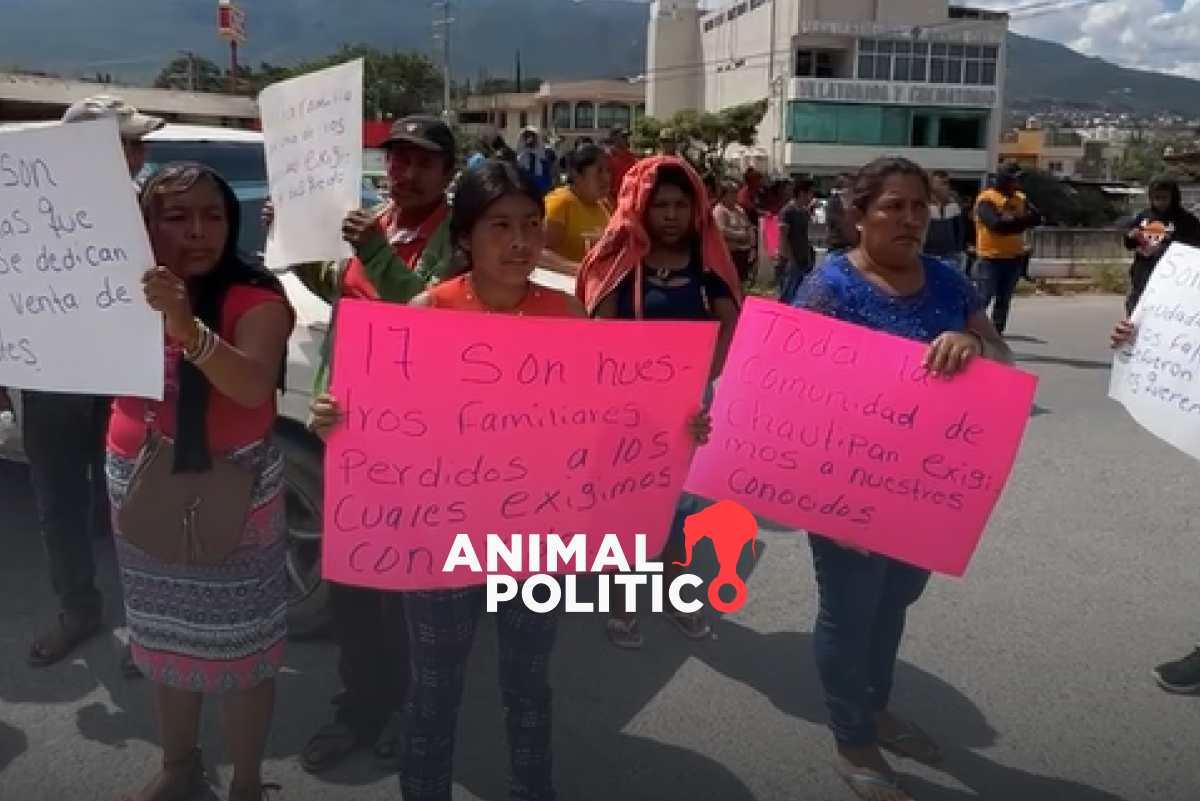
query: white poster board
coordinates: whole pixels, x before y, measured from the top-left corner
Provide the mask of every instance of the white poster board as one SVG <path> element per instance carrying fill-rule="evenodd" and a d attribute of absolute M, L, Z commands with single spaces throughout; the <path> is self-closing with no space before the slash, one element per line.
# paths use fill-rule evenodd
<path fill-rule="evenodd" d="M 145 303 L 141 275 L 155 264 L 114 119 L 15 130 L 0 134 L 0 387 L 162 399 L 164 366 L 162 317 Z"/>
<path fill-rule="evenodd" d="M 1132 317 L 1136 329 L 1135 338 L 1115 352 L 1109 395 L 1126 407 L 1133 419 L 1153 434 L 1195 458 L 1200 459 L 1200 250 L 1179 244 L 1172 244 L 1157 265 Z"/>
<path fill-rule="evenodd" d="M 346 213 L 360 207 L 363 164 L 363 63 L 361 59 L 269 86 L 259 96 L 274 222 L 266 245 L 265 262 L 268 267 L 284 267 L 295 264 L 346 258 L 353 254 L 340 233 Z"/>

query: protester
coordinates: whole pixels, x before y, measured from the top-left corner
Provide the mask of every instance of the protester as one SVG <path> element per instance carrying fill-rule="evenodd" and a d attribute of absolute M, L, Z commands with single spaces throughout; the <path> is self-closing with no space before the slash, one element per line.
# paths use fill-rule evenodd
<path fill-rule="evenodd" d="M 722 235 L 729 250 L 741 282 L 745 283 L 751 279 L 755 265 L 758 240 L 757 231 L 738 202 L 739 187 L 734 182 L 725 182 L 721 188 L 718 204 L 714 207 L 712 212 L 714 221 Z"/>
<path fill-rule="evenodd" d="M 1175 179 L 1164 176 L 1152 180 L 1148 190 L 1150 207 L 1138 214 L 1124 239 L 1126 248 L 1136 252 L 1130 268 L 1130 287 L 1126 302 L 1126 314 L 1132 314 L 1159 260 L 1173 241 L 1200 248 L 1200 220 L 1183 208 L 1181 191 Z"/>
<path fill-rule="evenodd" d="M 680 156 L 679 143 L 678 136 L 673 128 L 661 128 L 658 139 L 659 154 L 663 156 Z"/>
<path fill-rule="evenodd" d="M 609 222 L 610 209 L 607 203 L 611 181 L 608 156 L 597 145 L 583 145 L 568 156 L 569 183 L 553 191 L 545 199 L 546 250 L 543 255 L 543 266 L 573 276 L 578 273 L 580 263 L 590 247 L 600 236 Z"/>
<path fill-rule="evenodd" d="M 930 222 L 924 248 L 925 254 L 948 262 L 965 273 L 966 219 L 961 206 L 951 187 L 949 175 L 945 170 L 936 170 L 930 173 L 933 197 L 930 207 Z"/>
<path fill-rule="evenodd" d="M 815 265 L 815 251 L 809 242 L 809 229 L 814 198 L 812 180 L 798 177 L 792 184 L 792 198 L 781 212 L 779 218 L 780 264 L 782 268 L 779 272 L 780 301 L 791 303 L 799 286 Z"/>
<path fill-rule="evenodd" d="M 853 181 L 853 176 L 843 173 L 836 180 L 826 207 L 827 236 L 826 241 L 826 252 L 830 255 L 848 250 L 858 244 L 858 235 L 850 219 L 846 197 Z"/>
<path fill-rule="evenodd" d="M 636 320 L 715 320 L 721 324 L 710 372 L 710 381 L 720 375 L 737 320 L 742 294 L 739 278 L 724 241 L 703 202 L 704 190 L 700 176 L 679 157 L 654 157 L 640 161 L 628 174 L 617 210 L 599 244 L 585 258 L 576 290 L 591 317 Z M 678 505 L 666 547 L 660 558 L 665 567 L 664 583 L 668 585 L 683 569 L 674 563 L 685 562 L 683 520 L 698 509 L 698 499 L 684 494 Z M 609 639 L 620 648 L 638 649 L 644 643 L 635 614 L 615 609 L 606 625 Z M 686 614 L 671 610 L 667 616 L 691 639 L 702 639 L 710 635 L 710 627 L 702 612 Z M 703 413 L 692 419 L 693 436 L 702 442 L 707 438 L 708 417 Z"/>
<path fill-rule="evenodd" d="M 609 196 L 609 203 L 611 208 L 615 208 L 624 177 L 639 159 L 629 148 L 629 132 L 622 128 L 614 128 L 610 134 L 607 152 L 609 159 L 611 176 Z"/>
<path fill-rule="evenodd" d="M 447 124 L 433 117 L 414 116 L 397 121 L 385 143 L 391 198 L 382 210 L 351 212 L 344 221 L 343 234 L 356 253 L 341 273 L 338 296 L 404 304 L 449 273 L 453 260 L 446 190 L 455 170 L 455 140 Z M 340 651 L 339 671 L 345 690 L 332 722 L 319 729 L 301 753 L 301 764 L 309 772 L 327 771 L 359 747 L 373 745 L 376 759 L 393 765 L 398 755 L 398 716 L 408 678 L 408 660 L 402 605 L 398 594 L 331 583 L 330 606 Z M 318 395 L 328 387 L 332 332 L 326 340 L 313 392 Z"/>
<path fill-rule="evenodd" d="M 551 149 L 544 145 L 540 133 L 535 129 L 529 128 L 522 133 L 517 154 L 517 166 L 543 197 L 555 186 L 557 175 L 556 165 L 557 157 Z"/>
<path fill-rule="evenodd" d="M 862 168 L 849 195 L 851 217 L 861 242 L 849 252 L 832 255 L 801 287 L 794 305 L 859 325 L 930 344 L 923 363 L 932 373 L 946 377 L 955 375 L 976 355 L 1010 362 L 1011 353 L 980 308 L 977 296 L 960 272 L 936 259 L 920 256 L 930 212 L 931 188 L 923 169 L 906 159 L 884 157 Z M 819 592 L 819 608 L 813 635 L 814 650 L 837 745 L 836 770 L 859 797 L 873 801 L 901 801 L 908 798 L 879 747 L 931 764 L 941 760 L 940 747 L 914 724 L 896 717 L 888 708 L 896 660 L 908 607 L 922 595 L 930 572 L 881 555 L 867 553 L 812 533 L 810 540 Z"/>
<path fill-rule="evenodd" d="M 1025 231 L 1041 224 L 1043 218 L 1020 189 L 1021 170 L 1018 164 L 1008 164 L 1001 168 L 995 188 L 989 188 L 980 193 L 975 205 L 976 249 L 978 261 L 975 266 L 983 288 L 984 307 L 992 306 L 992 320 L 998 332 L 1002 334 L 1006 329 L 1012 297 L 1019 280 L 1026 268 L 1028 258 L 1023 235 Z"/>
<path fill-rule="evenodd" d="M 738 204 L 745 214 L 750 223 L 757 230 L 759 220 L 762 210 L 762 196 L 765 182 L 762 174 L 752 167 L 748 167 L 744 173 L 742 183 L 737 192 L 736 199 Z"/>
<path fill-rule="evenodd" d="M 282 454 L 271 442 L 286 350 L 294 319 L 281 285 L 270 273 L 247 265 L 237 257 L 239 206 L 231 187 L 207 166 L 182 163 L 165 166 L 147 180 L 140 199 L 157 266 L 146 273 L 143 282 L 147 304 L 164 316 L 166 373 L 163 402 L 121 397 L 115 401 L 108 438 L 108 481 L 118 527 L 117 552 L 135 663 L 154 684 L 155 709 L 163 753 L 161 772 L 134 797 L 136 801 L 170 801 L 191 796 L 205 787 L 203 763 L 197 744 L 204 695 L 220 694 L 225 737 L 234 765 L 230 801 L 262 801 L 261 765 L 274 706 L 275 678 L 283 661 L 288 593 Z M 206 508 L 235 507 L 241 530 L 190 530 L 187 560 L 164 557 L 158 549 L 186 509 L 171 503 L 184 492 L 196 495 Z M 221 464 L 237 465 L 248 480 L 245 496 L 216 472 Z M 174 447 L 156 451 L 154 437 L 165 437 Z"/>
<path fill-rule="evenodd" d="M 57 663 L 102 629 L 102 599 L 95 580 L 96 570 L 92 544 L 93 536 L 105 536 L 112 530 L 104 469 L 104 453 L 111 399 L 89 395 L 27 391 L 22 392 L 23 445 L 31 466 L 30 476 L 49 564 L 51 581 L 59 606 L 57 621 L 31 643 L 27 663 L 38 668 Z M 141 172 L 145 161 L 144 136 L 164 126 L 164 119 L 142 114 L 116 96 L 95 96 L 71 105 L 62 119 L 67 124 L 115 117 L 127 167 L 132 180 Z M 122 662 L 122 673 L 129 678 L 140 676 L 127 647 Z M 13 409 L 6 391 L 0 387 L 0 409 Z"/>
<path fill-rule="evenodd" d="M 551 317 L 584 317 L 583 307 L 571 295 L 530 282 L 544 243 L 542 197 L 522 173 L 503 163 L 488 162 L 462 176 L 456 191 L 451 222 L 453 238 L 462 260 L 459 274 L 414 299 L 411 305 L 449 310 Z M 484 606 L 485 588 L 478 586 L 464 589 L 408 592 L 403 595 L 411 661 L 411 677 L 404 718 L 400 781 L 404 801 L 450 801 L 455 738 L 467 661 Z M 548 673 L 558 625 L 558 613 L 536 614 L 515 600 L 503 603 L 495 615 L 499 641 L 499 680 L 511 754 L 510 798 L 521 801 L 541 801 L 555 798 L 551 767 L 551 692 Z M 341 416 L 336 398 L 324 393 L 313 403 L 314 427 L 324 437 Z"/>

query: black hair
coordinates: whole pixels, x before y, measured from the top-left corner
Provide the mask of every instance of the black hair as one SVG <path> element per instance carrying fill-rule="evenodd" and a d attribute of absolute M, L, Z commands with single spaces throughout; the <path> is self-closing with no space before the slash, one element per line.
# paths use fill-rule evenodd
<path fill-rule="evenodd" d="M 567 158 L 567 166 L 572 178 L 580 175 L 587 169 L 601 162 L 607 156 L 601 147 L 593 144 L 586 144 L 579 147 L 569 154 Z"/>
<path fill-rule="evenodd" d="M 695 187 L 686 172 L 681 167 L 667 164 L 656 171 L 655 181 L 651 196 L 651 200 L 663 186 L 672 186 L 679 189 L 694 202 L 696 198 Z"/>
<path fill-rule="evenodd" d="M 937 169 L 929 172 L 930 178 L 936 178 L 949 181 L 950 177 L 949 173 L 943 169 Z"/>
<path fill-rule="evenodd" d="M 261 267 L 244 261 L 237 253 L 240 225 L 239 203 L 232 189 L 220 174 L 204 164 L 185 162 L 165 164 L 148 177 L 141 190 L 140 206 L 148 228 L 152 228 L 152 219 L 158 211 L 159 200 L 164 196 L 187 192 L 204 179 L 213 181 L 221 195 L 228 224 L 228 231 L 221 255 L 213 270 L 191 282 L 189 288 L 195 315 L 214 331 L 220 331 L 221 311 L 227 292 L 235 285 L 262 287 L 286 297 L 283 287 L 275 276 Z M 212 468 L 212 458 L 207 443 L 207 411 L 211 385 L 200 369 L 187 362 L 181 362 L 179 370 L 179 393 L 176 409 L 177 428 L 174 472 L 203 472 Z M 282 388 L 284 363 L 280 364 L 279 384 Z"/>
<path fill-rule="evenodd" d="M 450 230 L 451 240 L 460 259 L 452 275 L 460 275 L 470 271 L 472 266 L 469 251 L 464 245 L 472 231 L 493 204 L 506 196 L 515 195 L 526 197 L 535 204 L 540 215 L 544 215 L 544 203 L 541 195 L 523 172 L 510 162 L 496 159 L 489 159 L 463 173 L 456 184 L 450 219 Z"/>
<path fill-rule="evenodd" d="M 1157 191 L 1166 191 L 1170 193 L 1171 201 L 1167 214 L 1173 217 L 1182 211 L 1182 193 L 1177 179 L 1168 175 L 1161 175 L 1153 178 L 1148 186 L 1147 195 L 1149 200 L 1151 195 Z"/>
<path fill-rule="evenodd" d="M 798 177 L 793 180 L 792 187 L 792 196 L 795 197 L 803 191 L 808 192 L 812 192 L 814 189 L 814 183 L 812 179 L 807 177 Z"/>
<path fill-rule="evenodd" d="M 929 177 L 925 170 L 913 161 L 900 157 L 881 157 L 864 166 L 854 179 L 851 190 L 851 205 L 864 214 L 869 207 L 882 193 L 886 180 L 893 175 L 910 176 L 918 178 L 923 184 L 926 200 L 933 196 Z"/>

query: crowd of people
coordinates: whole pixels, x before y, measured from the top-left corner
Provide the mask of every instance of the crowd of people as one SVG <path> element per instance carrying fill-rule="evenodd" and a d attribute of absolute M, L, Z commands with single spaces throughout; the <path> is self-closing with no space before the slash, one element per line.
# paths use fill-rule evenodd
<path fill-rule="evenodd" d="M 752 170 L 739 183 L 707 184 L 666 131 L 658 154 L 640 159 L 629 150 L 628 132 L 615 131 L 606 147 L 584 142 L 567 156 L 565 183 L 557 160 L 534 133 L 513 152 L 498 140 L 482 143 L 459 174 L 455 136 L 441 119 L 417 116 L 397 122 L 386 144 L 390 197 L 382 208 L 351 211 L 340 224 L 355 256 L 318 275 L 334 302 L 343 297 L 453 311 L 622 320 L 711 320 L 720 326 L 705 399 L 686 413 L 694 442 L 706 443 L 711 424 L 705 410 L 722 369 L 760 248 L 759 218 L 771 214 L 780 220 L 777 278 L 784 303 L 928 344 L 924 367 L 951 376 L 976 358 L 1012 361 L 1002 334 L 1025 257 L 1022 233 L 1040 221 L 1011 168 L 980 194 L 969 215 L 950 189 L 949 177 L 900 158 L 881 158 L 837 180 L 824 210 L 828 233 L 822 259 L 809 237 L 817 184 L 810 177 L 771 183 Z M 230 801 L 261 801 L 271 788 L 261 774 L 286 636 L 285 515 L 281 493 L 283 458 L 270 439 L 293 314 L 279 281 L 237 255 L 239 205 L 226 180 L 207 166 L 179 162 L 160 167 L 137 188 L 156 263 L 144 276 L 144 300 L 164 317 L 166 377 L 162 402 L 28 392 L 22 415 L 38 511 L 60 609 L 56 622 L 29 647 L 29 664 L 43 668 L 60 661 L 103 627 L 90 534 L 113 524 L 130 642 L 128 675 L 150 680 L 163 758 L 158 770 L 132 801 L 184 801 L 206 784 L 198 740 L 202 705 L 209 696 L 218 699 L 233 767 Z M 398 775 L 404 800 L 448 801 L 467 658 L 483 613 L 482 588 L 393 593 L 332 583 L 330 601 L 342 689 L 299 757 L 306 770 L 319 774 L 364 747 Z M 909 799 L 884 751 L 931 764 L 943 757 L 935 738 L 891 708 L 893 677 L 907 611 L 922 596 L 930 572 L 813 534 L 809 537 L 819 596 L 812 643 L 834 735 L 836 769 L 857 797 L 878 801 Z M 558 617 L 530 612 L 517 598 L 498 610 L 498 680 L 507 724 L 511 799 L 554 799 L 551 671 Z M 1200 222 L 1179 207 L 1178 188 L 1160 181 L 1151 188 L 1151 208 L 1128 234 L 1139 293 L 1166 240 L 1200 241 Z M 186 517 L 177 500 L 180 486 L 236 513 L 239 527 L 191 532 L 188 559 L 165 548 L 153 521 Z M 109 97 L 72 106 L 66 121 L 117 116 L 131 174 L 141 170 L 141 138 L 163 124 Z M 342 409 L 328 387 L 334 325 L 323 348 L 309 427 L 322 438 L 338 423 Z M 604 628 L 614 647 L 637 650 L 644 642 L 636 615 L 618 606 Z M 662 560 L 674 571 L 683 558 L 683 520 L 705 501 L 682 494 Z M 1159 669 L 1160 682 L 1172 689 L 1200 689 L 1200 652 Z M 684 637 L 706 639 L 712 624 L 700 613 L 668 613 Z M 576 276 L 575 295 L 533 283 L 537 266 Z M 968 242 L 973 239 L 976 281 L 967 278 Z M 1118 344 L 1134 333 L 1127 320 L 1113 334 Z"/>

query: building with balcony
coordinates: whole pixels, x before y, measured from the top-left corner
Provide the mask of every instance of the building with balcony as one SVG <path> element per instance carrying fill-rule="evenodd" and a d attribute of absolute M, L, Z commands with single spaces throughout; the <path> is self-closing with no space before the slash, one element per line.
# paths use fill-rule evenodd
<path fill-rule="evenodd" d="M 951 6 L 943 0 L 733 0 L 719 8 L 701 11 L 696 0 L 654 0 L 650 14 L 647 77 L 648 114 L 661 119 L 687 107 L 711 111 L 767 98 L 769 106 L 757 139 L 773 171 L 827 176 L 854 170 L 882 154 L 904 155 L 930 169 L 945 169 L 960 181 L 980 181 L 997 163 L 1002 117 L 1007 14 Z"/>
<path fill-rule="evenodd" d="M 544 134 L 561 149 L 569 148 L 579 139 L 586 137 L 598 142 L 603 140 L 614 127 L 632 128 L 635 121 L 645 114 L 645 88 L 643 84 L 632 84 L 626 81 L 595 80 L 572 82 L 546 82 L 535 92 L 468 96 L 465 107 L 458 112 L 458 120 L 466 135 L 477 136 L 487 133 L 499 133 L 511 147 L 516 147 L 521 132 L 529 128 L 535 128 Z"/>
<path fill-rule="evenodd" d="M 1003 136 L 999 148 L 1000 160 L 1006 162 L 1015 162 L 1026 168 L 1040 170 L 1061 178 L 1082 177 L 1082 169 L 1088 153 L 1084 140 L 1078 133 L 1050 128 L 1035 128 L 1012 131 Z"/>

